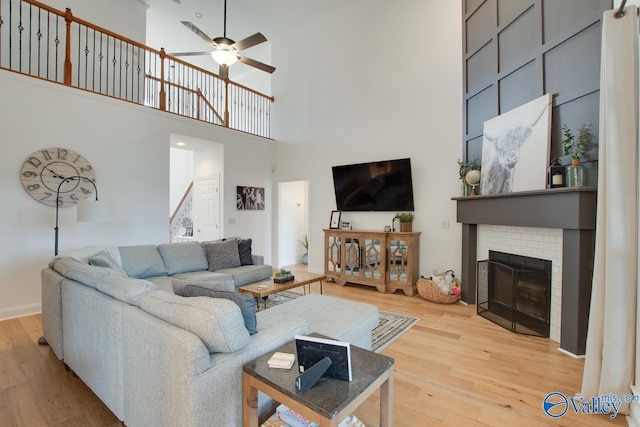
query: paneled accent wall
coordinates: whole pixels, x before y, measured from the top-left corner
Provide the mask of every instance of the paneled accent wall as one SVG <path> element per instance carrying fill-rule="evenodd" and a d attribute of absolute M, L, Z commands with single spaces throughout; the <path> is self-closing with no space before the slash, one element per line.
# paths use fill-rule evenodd
<path fill-rule="evenodd" d="M 592 143 L 582 160 L 587 172 L 587 185 L 597 185 L 597 154 L 599 106 L 601 32 L 602 12 L 613 8 L 612 0 L 463 0 L 464 107 L 463 158 L 468 161 L 482 160 L 482 134 L 485 121 L 548 93 L 553 95 L 551 158 L 560 157 L 565 166 L 571 159 L 563 156 L 561 124 L 565 124 L 576 133 L 580 126 L 592 121 Z"/>

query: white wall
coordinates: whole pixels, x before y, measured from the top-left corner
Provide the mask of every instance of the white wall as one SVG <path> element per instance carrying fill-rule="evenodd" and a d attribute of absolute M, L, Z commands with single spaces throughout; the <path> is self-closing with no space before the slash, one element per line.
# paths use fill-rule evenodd
<path fill-rule="evenodd" d="M 278 237 L 277 241 L 278 251 L 277 266 L 281 267 L 299 263 L 305 251 L 300 242 L 304 240 L 304 236 L 308 234 L 306 201 L 307 197 L 307 181 L 295 181 L 293 182 L 283 182 L 278 185 Z"/>
<path fill-rule="evenodd" d="M 146 27 L 145 23 L 146 17 L 147 6 L 142 0 L 111 0 L 107 1 L 91 0 L 43 0 L 40 2 L 64 12 L 66 8 L 71 9 L 72 13 L 75 17 L 86 21 L 141 43 L 145 42 Z"/>
<path fill-rule="evenodd" d="M 225 144 L 225 170 L 232 171 L 225 176 L 225 194 L 235 194 L 235 185 L 262 184 L 270 189 L 273 142 L 263 139 L 128 103 L 0 70 L 0 92 L 11 104 L 5 103 L 0 118 L 3 152 L 0 158 L 0 192 L 4 199 L 0 213 L 0 222 L 4 227 L 0 248 L 0 319 L 40 311 L 40 271 L 53 258 L 55 209 L 36 202 L 22 188 L 19 178 L 21 164 L 29 154 L 38 149 L 49 147 L 68 147 L 85 156 L 94 166 L 101 200 L 115 201 L 115 219 L 108 223 L 82 223 L 75 220 L 76 207 L 60 209 L 60 252 L 94 244 L 121 245 L 160 243 L 168 242 L 169 178 L 169 144 L 171 132 Z M 271 247 L 271 215 L 268 210 L 254 217 L 238 217 L 233 232 L 250 236 L 252 232 L 259 237 L 254 245 L 257 252 L 267 255 L 267 249 Z M 225 197 L 224 214 L 234 213 L 236 199 Z"/>
<path fill-rule="evenodd" d="M 182 199 L 188 186 L 194 181 L 194 155 L 193 151 L 185 149 L 181 149 L 170 147 L 170 192 L 169 215 L 172 215 Z M 181 139 L 176 135 L 171 135 L 170 139 Z"/>
<path fill-rule="evenodd" d="M 278 68 L 271 81 L 276 102 L 273 107 L 274 136 L 277 142 L 275 181 L 309 180 L 309 234 L 311 247 L 309 265 L 312 271 L 323 271 L 323 228 L 328 228 L 330 212 L 336 208 L 331 171 L 332 165 L 410 157 L 412 162 L 416 219 L 413 229 L 421 232 L 420 274 L 431 274 L 432 269 L 461 271 L 461 226 L 456 223 L 456 205 L 450 198 L 460 194 L 456 160 L 461 157 L 462 107 L 462 55 L 461 2 L 446 0 L 431 1 L 415 0 L 392 2 L 381 0 L 328 0 L 322 3 L 323 10 L 288 26 L 272 39 L 272 61 Z M 343 213 L 344 220 L 351 220 L 355 229 L 381 229 L 390 224 L 394 213 Z M 450 229 L 441 229 L 441 221 L 449 221 Z"/>

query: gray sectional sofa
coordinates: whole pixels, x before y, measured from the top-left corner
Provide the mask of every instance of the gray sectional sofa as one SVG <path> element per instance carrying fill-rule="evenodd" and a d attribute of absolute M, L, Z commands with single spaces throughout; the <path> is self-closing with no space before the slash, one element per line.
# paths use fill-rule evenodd
<path fill-rule="evenodd" d="M 244 265 L 237 265 L 237 259 L 223 261 L 232 246 L 212 248 L 198 243 L 175 244 L 116 247 L 95 246 L 58 256 L 42 272 L 42 311 L 43 335 L 58 358 L 64 361 L 127 426 L 238 426 L 242 424 L 241 371 L 243 364 L 276 348 L 300 334 L 316 332 L 366 348 L 371 347 L 371 332 L 378 322 L 378 311 L 375 306 L 321 295 L 307 295 L 256 314 L 257 333 L 250 335 L 240 306 L 228 298 L 184 297 L 173 293 L 175 283 L 189 283 L 211 290 L 214 294 L 232 292 L 239 286 L 270 277 L 272 267 L 263 265 L 262 257 L 244 254 Z M 273 409 L 273 401 L 261 394 L 259 400 L 260 414 L 265 415 Z"/>

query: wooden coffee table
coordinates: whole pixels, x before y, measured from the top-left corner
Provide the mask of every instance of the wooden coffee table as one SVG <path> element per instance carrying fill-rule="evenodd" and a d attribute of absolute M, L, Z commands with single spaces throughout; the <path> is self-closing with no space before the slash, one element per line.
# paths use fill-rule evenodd
<path fill-rule="evenodd" d="M 243 293 L 247 293 L 252 295 L 257 298 L 261 298 L 265 299 L 265 309 L 266 307 L 266 298 L 271 295 L 287 290 L 303 286 L 305 295 L 306 293 L 306 286 L 309 285 L 309 293 L 311 293 L 311 289 L 310 285 L 315 282 L 319 282 L 320 286 L 320 292 L 322 295 L 322 282 L 327 279 L 327 275 L 297 271 L 293 271 L 294 280 L 282 283 L 274 283 L 272 278 L 240 287 L 238 290 Z"/>

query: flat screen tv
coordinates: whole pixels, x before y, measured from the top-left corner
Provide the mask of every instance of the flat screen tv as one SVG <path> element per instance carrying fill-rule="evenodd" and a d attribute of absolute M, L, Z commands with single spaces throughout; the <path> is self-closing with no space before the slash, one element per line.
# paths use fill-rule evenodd
<path fill-rule="evenodd" d="M 410 158 L 346 165 L 332 167 L 337 209 L 341 211 L 414 211 Z"/>

